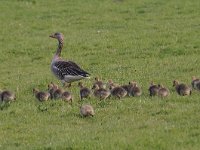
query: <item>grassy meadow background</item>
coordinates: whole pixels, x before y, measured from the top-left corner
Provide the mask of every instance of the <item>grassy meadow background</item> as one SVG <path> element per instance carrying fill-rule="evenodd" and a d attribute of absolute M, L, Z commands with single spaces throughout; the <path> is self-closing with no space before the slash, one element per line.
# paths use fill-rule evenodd
<path fill-rule="evenodd" d="M 160 149 L 200 149 L 200 92 L 194 91 L 190 97 L 181 97 L 176 94 L 172 84 L 173 79 L 177 79 L 190 85 L 192 75 L 200 76 L 199 66 L 200 62 L 200 0 L 194 0 L 47 0 L 0 0 L 0 88 L 14 90 L 17 96 L 17 101 L 12 104 L 0 104 L 0 149 L 44 149 L 48 150 L 55 149 L 85 149 L 89 150 L 100 149 Z M 132 97 L 119 100 L 112 99 L 100 102 L 94 98 L 79 103 L 79 90 L 76 82 L 70 90 L 74 96 L 74 102 L 72 106 L 62 101 L 50 101 L 43 103 L 38 102 L 32 94 L 32 88 L 37 87 L 42 90 L 47 90 L 47 84 L 52 81 L 61 85 L 55 77 L 50 73 L 50 63 L 57 46 L 57 41 L 48 37 L 53 32 L 61 32 L 65 35 L 62 57 L 77 62 L 92 75 L 91 79 L 82 81 L 90 88 L 95 76 L 98 76 L 104 80 L 113 79 L 116 83 L 124 84 L 136 79 L 143 90 L 143 95 L 136 98 Z M 148 89 L 150 81 L 161 83 L 170 89 L 171 95 L 164 100 L 157 97 L 149 98 Z M 94 106 L 96 114 L 93 118 L 81 118 L 79 114 L 79 105 L 89 103 Z"/>

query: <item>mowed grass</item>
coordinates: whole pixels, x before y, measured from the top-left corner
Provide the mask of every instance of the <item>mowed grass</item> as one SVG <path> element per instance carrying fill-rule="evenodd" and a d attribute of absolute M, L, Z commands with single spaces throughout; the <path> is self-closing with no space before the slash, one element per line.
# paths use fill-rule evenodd
<path fill-rule="evenodd" d="M 0 104 L 0 149 L 92 149 L 173 149 L 200 149 L 200 118 L 199 111 L 200 105 L 199 92 L 194 91 L 190 97 L 179 97 L 172 86 L 172 80 L 177 79 L 190 85 L 192 75 L 200 76 L 199 68 L 200 60 L 199 46 L 200 26 L 200 0 L 194 0 L 114 0 L 39 0 L 0 0 L 0 54 L 0 88 L 14 90 L 17 96 L 17 101 L 10 104 Z M 74 96 L 74 102 L 72 106 L 62 101 L 50 101 L 43 103 L 38 102 L 32 94 L 32 88 L 37 87 L 42 90 L 47 90 L 47 84 L 52 81 L 61 85 L 55 77 L 50 73 L 50 63 L 56 49 L 57 41 L 48 37 L 52 32 L 62 32 L 66 38 L 62 57 L 76 62 L 93 75 L 91 79 L 82 81 L 90 88 L 95 76 L 98 76 L 104 80 L 113 79 L 116 83 L 124 84 L 135 79 L 143 89 L 143 95 L 136 98 L 132 97 L 121 100 L 111 99 L 107 101 L 99 101 L 94 98 L 79 103 L 79 90 L 76 82 L 70 90 Z M 164 100 L 157 97 L 149 98 L 148 89 L 150 81 L 162 84 L 170 89 L 171 95 Z M 92 118 L 82 118 L 79 114 L 79 106 L 87 102 L 93 105 L 96 115 Z"/>

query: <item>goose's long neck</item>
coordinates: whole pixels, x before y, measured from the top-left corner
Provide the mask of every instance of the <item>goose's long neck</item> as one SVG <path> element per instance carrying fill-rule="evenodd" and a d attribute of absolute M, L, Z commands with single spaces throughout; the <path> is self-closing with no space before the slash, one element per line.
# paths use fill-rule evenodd
<path fill-rule="evenodd" d="M 55 56 L 60 57 L 61 56 L 61 52 L 63 47 L 63 39 L 59 39 L 58 42 L 58 46 Z"/>

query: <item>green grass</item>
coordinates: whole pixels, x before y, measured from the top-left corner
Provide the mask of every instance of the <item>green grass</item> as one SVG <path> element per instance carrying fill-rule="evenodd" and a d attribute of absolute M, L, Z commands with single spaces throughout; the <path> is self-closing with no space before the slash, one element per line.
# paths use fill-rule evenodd
<path fill-rule="evenodd" d="M 200 30 L 200 0 L 194 0 L 100 0 L 5 0 L 0 0 L 0 51 L 1 55 L 0 62 L 1 73 L 0 78 L 0 88 L 14 90 L 17 96 L 17 101 L 8 105 L 0 104 L 0 149 L 83 149 L 148 149 L 186 149 L 200 149 L 200 119 L 199 112 L 200 102 L 199 97 L 200 93 L 194 91 L 190 97 L 181 97 L 176 94 L 172 84 L 173 79 L 177 79 L 190 85 L 192 75 L 199 76 L 200 52 L 199 42 Z M 56 49 L 56 41 L 48 37 L 51 33 L 60 31 L 65 35 L 65 43 L 62 57 L 75 61 L 92 74 L 92 79 L 83 81 L 88 87 L 92 84 L 94 77 L 98 76 L 105 80 L 111 79 L 123 85 L 131 80 L 138 81 L 143 90 L 143 96 L 136 98 L 126 98 L 121 101 L 112 99 L 105 102 L 100 102 L 93 98 L 80 103 L 77 86 L 73 86 L 70 90 L 75 97 L 74 104 L 71 106 L 61 101 L 41 103 L 37 102 L 32 93 L 32 88 L 37 87 L 44 90 L 49 82 L 59 82 L 50 72 L 50 63 Z M 148 87 L 151 80 L 169 87 L 171 94 L 167 99 L 153 98 L 148 97 Z M 90 103 L 94 106 L 96 114 L 94 118 L 80 118 L 79 113 L 79 106 L 83 103 Z"/>

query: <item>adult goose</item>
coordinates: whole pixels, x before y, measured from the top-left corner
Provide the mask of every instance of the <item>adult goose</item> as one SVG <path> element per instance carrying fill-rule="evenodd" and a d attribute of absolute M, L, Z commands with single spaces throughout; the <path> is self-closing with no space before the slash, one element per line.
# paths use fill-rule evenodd
<path fill-rule="evenodd" d="M 51 65 L 51 69 L 54 75 L 65 85 L 65 83 L 68 83 L 70 87 L 72 82 L 80 80 L 85 78 L 89 78 L 90 74 L 79 67 L 75 62 L 67 60 L 63 60 L 61 57 L 61 50 L 62 52 L 64 38 L 62 33 L 55 33 L 49 36 L 52 38 L 54 38 L 58 40 L 58 45 L 57 50 L 52 60 Z"/>

